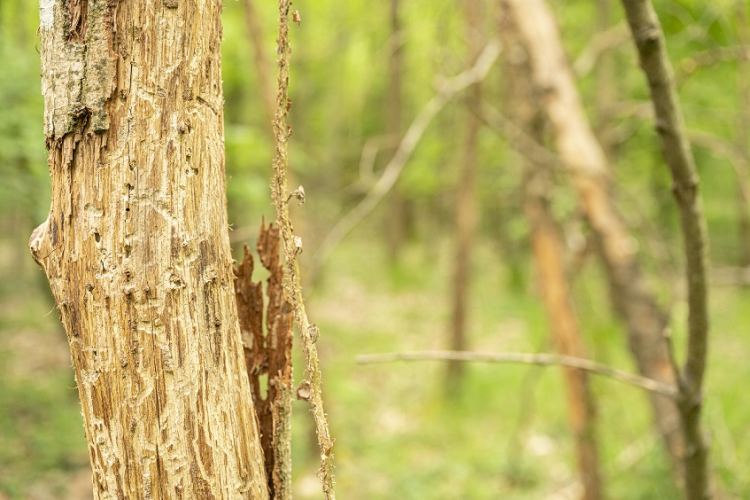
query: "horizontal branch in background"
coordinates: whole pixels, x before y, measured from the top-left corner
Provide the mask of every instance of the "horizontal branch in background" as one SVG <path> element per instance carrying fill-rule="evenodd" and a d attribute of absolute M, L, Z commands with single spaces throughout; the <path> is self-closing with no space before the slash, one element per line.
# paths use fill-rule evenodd
<path fill-rule="evenodd" d="M 417 351 L 362 355 L 358 355 L 356 359 L 359 364 L 369 364 L 399 361 L 452 361 L 529 364 L 545 366 L 554 365 L 580 369 L 672 398 L 676 398 L 678 394 L 677 388 L 658 381 L 626 372 L 586 359 L 568 356 L 542 353 L 487 353 L 463 351 Z"/>
<path fill-rule="evenodd" d="M 442 108 L 459 92 L 484 78 L 500 53 L 500 43 L 492 40 L 484 49 L 473 67 L 441 84 L 437 93 L 423 108 L 408 128 L 395 153 L 377 182 L 364 198 L 334 226 L 316 252 L 316 263 L 318 267 L 324 263 L 341 240 L 363 219 L 371 212 L 395 184 L 407 161 L 423 135 L 427 127 Z"/>

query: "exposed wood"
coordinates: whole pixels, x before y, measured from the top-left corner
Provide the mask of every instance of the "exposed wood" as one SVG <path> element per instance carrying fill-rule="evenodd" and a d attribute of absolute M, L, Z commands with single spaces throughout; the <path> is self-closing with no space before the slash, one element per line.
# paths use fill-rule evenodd
<path fill-rule="evenodd" d="M 41 53 L 46 135 L 52 184 L 51 208 L 47 221 L 34 231 L 29 247 L 48 278 L 69 342 L 81 402 L 96 498 L 160 499 L 165 498 L 268 498 L 260 439 L 244 363 L 234 293 L 226 211 L 220 47 L 222 2 L 79 0 L 75 2 L 45 0 L 40 3 Z"/>
<path fill-rule="evenodd" d="M 292 306 L 285 295 L 283 287 L 283 269 L 279 253 L 280 234 L 277 226 L 262 224 L 256 247 L 262 265 L 269 273 L 266 283 L 266 305 L 264 309 L 264 296 L 262 282 L 253 282 L 254 259 L 247 246 L 243 247 L 245 256 L 236 271 L 235 286 L 240 326 L 243 336 L 245 360 L 252 390 L 264 454 L 269 490 L 271 498 L 282 500 L 291 498 L 291 417 L 293 394 L 292 358 L 293 328 Z"/>
<path fill-rule="evenodd" d="M 712 497 L 708 459 L 709 445 L 701 424 L 704 376 L 707 356 L 709 331 L 707 269 L 708 238 L 699 189 L 699 178 L 685 128 L 671 64 L 666 50 L 664 36 L 657 16 L 649 0 L 623 0 L 627 19 L 638 53 L 641 67 L 647 79 L 655 114 L 657 131 L 663 157 L 670 171 L 673 182 L 673 193 L 679 209 L 686 264 L 688 315 L 688 335 L 686 360 L 680 376 L 680 416 L 686 446 L 685 461 L 685 491 L 689 499 L 706 499 Z"/>
<path fill-rule="evenodd" d="M 544 0 L 503 0 L 503 4 L 512 12 L 527 51 L 532 74 L 530 80 L 548 119 L 556 149 L 579 195 L 580 205 L 593 232 L 610 287 L 613 304 L 627 325 L 629 346 L 637 363 L 639 373 L 645 377 L 658 380 L 668 385 L 676 385 L 676 377 L 671 361 L 668 342 L 666 337 L 668 318 L 646 286 L 637 261 L 637 245 L 612 201 L 612 177 L 605 155 L 592 130 L 584 111 L 567 58 L 563 50 L 556 22 Z M 664 438 L 678 478 L 684 451 L 683 439 L 676 425 L 679 418 L 678 408 L 673 400 L 653 394 L 651 400 L 657 425 Z"/>

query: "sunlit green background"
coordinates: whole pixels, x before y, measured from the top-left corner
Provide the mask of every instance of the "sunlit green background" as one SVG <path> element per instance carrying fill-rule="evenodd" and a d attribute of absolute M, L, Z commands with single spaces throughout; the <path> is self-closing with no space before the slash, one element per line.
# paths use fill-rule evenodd
<path fill-rule="evenodd" d="M 454 196 L 466 110 L 460 95 L 433 121 L 403 172 L 397 188 L 409 202 L 409 234 L 394 263 L 385 245 L 387 210 L 380 206 L 347 237 L 318 272 L 311 269 L 315 250 L 336 222 L 368 191 L 358 172 L 364 142 L 385 133 L 391 2 L 297 0 L 303 24 L 292 27 L 291 164 L 295 182 L 305 186 L 308 202 L 291 213 L 305 242 L 303 275 L 311 320 L 320 326 L 325 398 L 335 445 L 337 493 L 343 499 L 512 499 L 575 498 L 575 461 L 560 369 L 506 365 L 471 365 L 459 397 L 446 399 L 444 366 L 434 363 L 361 366 L 354 363 L 357 353 L 446 348 L 450 310 Z M 50 197 L 42 127 L 36 4 L 22 0 L 0 0 L 0 362 L 0 499 L 84 499 L 91 496 L 86 445 L 66 342 L 43 275 L 30 258 L 25 244 L 33 228 L 45 219 Z M 485 127 L 479 137 L 480 164 L 477 194 L 482 212 L 479 241 L 474 256 L 470 314 L 470 348 L 485 351 L 552 351 L 544 310 L 539 303 L 520 196 L 521 167 L 500 135 Z M 631 45 L 626 37 L 610 51 L 617 69 L 617 110 L 610 122 L 621 138 L 613 154 L 618 203 L 638 238 L 645 270 L 663 302 L 671 308 L 677 351 L 683 346 L 686 307 L 679 288 L 680 242 L 666 168 L 662 165 L 652 126 L 641 115 L 648 95 Z M 657 0 L 656 5 L 667 34 L 688 127 L 733 148 L 750 140 L 737 137 L 739 109 L 737 62 L 726 50 L 737 47 L 737 1 Z M 268 187 L 272 147 L 242 1 L 225 1 L 223 58 L 229 209 L 234 244 L 252 243 L 262 216 L 273 218 Z M 712 437 L 712 467 L 723 498 L 750 498 L 750 362 L 750 291 L 726 285 L 712 289 L 712 331 L 705 418 Z M 643 392 L 610 380 L 592 381 L 599 408 L 599 432 L 607 494 L 614 499 L 676 499 L 665 454 L 651 424 L 650 410 Z M 461 4 L 446 0 L 402 0 L 404 106 L 402 112 L 406 126 L 434 94 L 437 77 L 455 75 L 467 67 Z M 734 167 L 725 154 L 698 141 L 694 149 L 702 179 L 715 269 L 739 265 L 737 180 Z M 575 300 L 591 355 L 602 362 L 633 371 L 622 328 L 612 316 L 598 262 L 591 257 L 574 277 Z M 296 402 L 294 426 L 295 497 L 322 498 L 315 474 L 318 462 L 310 415 L 304 403 Z M 590 0 L 552 0 L 572 62 L 590 46 L 597 31 L 595 3 Z M 269 65 L 275 58 L 276 5 L 254 0 Z M 563 186 L 555 192 L 554 210 L 565 226 L 576 227 L 575 197 Z M 496 67 L 485 80 L 485 99 L 500 109 L 502 75 Z M 595 71 L 583 73 L 578 86 L 594 120 Z M 486 39 L 497 35 L 498 1 L 484 1 Z M 624 29 L 619 2 L 612 1 L 613 25 Z M 377 177 L 391 153 L 383 152 L 374 164 Z"/>

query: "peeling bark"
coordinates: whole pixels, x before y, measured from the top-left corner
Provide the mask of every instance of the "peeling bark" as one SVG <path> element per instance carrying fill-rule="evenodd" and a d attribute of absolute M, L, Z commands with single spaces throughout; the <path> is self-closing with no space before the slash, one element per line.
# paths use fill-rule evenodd
<path fill-rule="evenodd" d="M 233 285 L 233 271 L 227 227 L 224 166 L 222 96 L 220 68 L 221 1 L 186 1 L 40 0 L 40 20 L 45 129 L 53 197 L 48 220 L 33 232 L 29 248 L 47 276 L 68 338 L 81 401 L 96 498 L 268 498 L 262 453 L 249 385 L 245 375 Z"/>
<path fill-rule="evenodd" d="M 285 294 L 283 286 L 283 268 L 280 257 L 280 235 L 278 227 L 261 225 L 260 233 L 256 247 L 262 264 L 269 272 L 266 289 L 265 328 L 264 323 L 264 303 L 262 282 L 252 282 L 254 259 L 245 245 L 245 256 L 236 271 L 235 286 L 239 317 L 244 343 L 245 360 L 250 381 L 259 424 L 271 499 L 291 499 L 291 417 L 293 389 L 292 365 L 291 361 L 293 337 L 293 309 Z M 261 388 L 263 376 L 267 376 L 264 392 Z"/>

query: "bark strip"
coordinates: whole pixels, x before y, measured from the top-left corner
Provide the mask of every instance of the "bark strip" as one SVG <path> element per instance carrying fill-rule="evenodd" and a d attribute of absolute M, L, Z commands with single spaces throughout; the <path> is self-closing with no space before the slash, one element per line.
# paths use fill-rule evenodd
<path fill-rule="evenodd" d="M 283 268 L 280 258 L 280 234 L 278 228 L 272 224 L 267 227 L 262 223 L 256 247 L 262 265 L 269 273 L 266 286 L 266 303 L 264 315 L 264 298 L 262 282 L 253 282 L 254 259 L 247 246 L 244 247 L 244 258 L 235 271 L 235 288 L 240 326 L 243 338 L 245 359 L 260 429 L 270 496 L 275 499 L 291 499 L 291 415 L 293 395 L 292 351 L 293 335 L 292 306 L 285 295 L 283 287 Z M 261 387 L 263 376 L 267 376 L 264 391 Z"/>
<path fill-rule="evenodd" d="M 703 402 L 703 385 L 708 346 L 708 305 L 707 266 L 708 238 L 699 190 L 699 178 L 685 129 L 672 69 L 666 49 L 664 36 L 657 16 L 649 0 L 623 0 L 627 19 L 638 52 L 640 63 L 647 80 L 656 117 L 656 127 L 663 157 L 673 178 L 673 193 L 679 208 L 686 264 L 688 307 L 688 337 L 686 361 L 681 371 L 680 384 L 681 393 L 680 408 L 681 423 L 687 448 L 685 455 L 686 494 L 689 499 L 705 499 L 711 497 L 708 457 L 709 446 L 701 425 L 701 414 Z"/>

